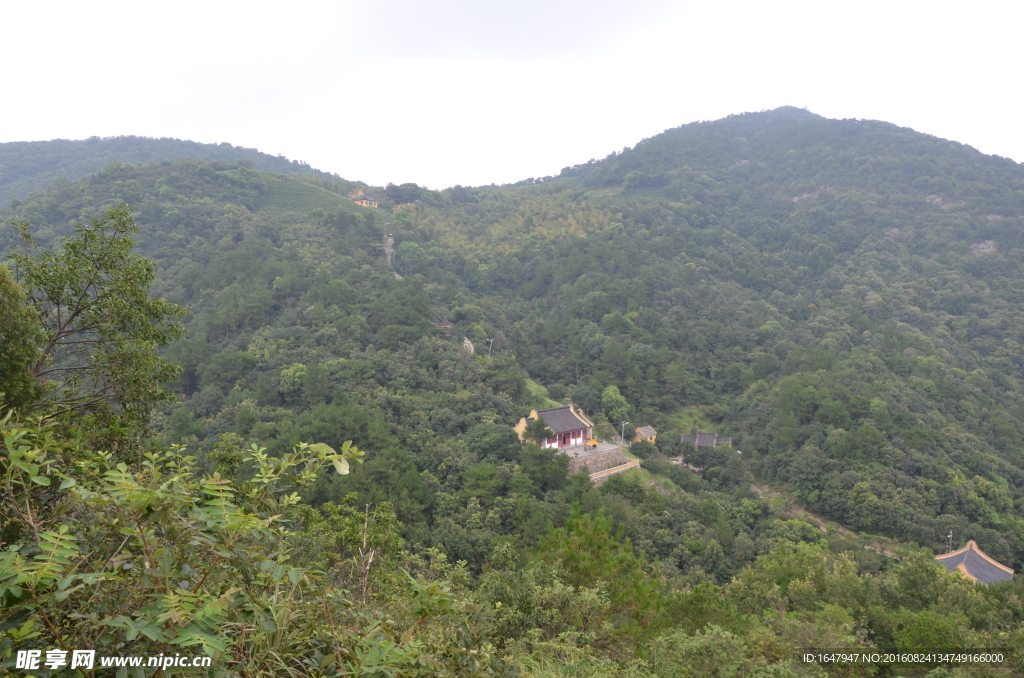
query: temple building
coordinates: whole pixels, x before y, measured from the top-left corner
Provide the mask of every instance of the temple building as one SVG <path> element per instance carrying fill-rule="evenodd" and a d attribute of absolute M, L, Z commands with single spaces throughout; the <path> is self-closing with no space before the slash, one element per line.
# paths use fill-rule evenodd
<path fill-rule="evenodd" d="M 936 556 L 936 560 L 940 561 L 950 572 L 958 572 L 974 582 L 985 584 L 1012 579 L 1014 574 L 1014 570 L 996 561 L 982 551 L 973 540 L 969 540 L 965 547 L 947 554 Z"/>
<path fill-rule="evenodd" d="M 569 405 L 561 407 L 537 410 L 532 410 L 529 416 L 521 418 L 519 423 L 513 427 L 522 441 L 527 425 L 539 418 L 544 420 L 546 426 L 555 434 L 539 446 L 543 448 L 558 448 L 582 445 L 591 439 L 594 424 L 584 415 L 583 411 Z"/>
<path fill-rule="evenodd" d="M 542 448 L 555 449 L 569 458 L 568 474 L 586 473 L 595 486 L 600 485 L 613 475 L 640 467 L 639 459 L 625 459 L 622 445 L 593 440 L 593 422 L 586 417 L 583 411 L 571 405 L 530 411 L 529 416 L 521 418 L 517 425 L 513 427 L 522 442 L 528 424 L 540 419 L 554 435 L 541 443 Z"/>

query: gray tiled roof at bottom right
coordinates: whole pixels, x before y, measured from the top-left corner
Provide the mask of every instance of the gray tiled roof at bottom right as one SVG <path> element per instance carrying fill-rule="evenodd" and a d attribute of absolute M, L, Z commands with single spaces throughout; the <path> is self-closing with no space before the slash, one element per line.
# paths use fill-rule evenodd
<path fill-rule="evenodd" d="M 980 582 L 985 584 L 1012 579 L 1013 575 L 992 564 L 972 550 L 968 550 L 955 557 L 940 560 L 946 567 L 948 571 L 954 571 L 959 564 L 963 563 L 969 573 Z"/>

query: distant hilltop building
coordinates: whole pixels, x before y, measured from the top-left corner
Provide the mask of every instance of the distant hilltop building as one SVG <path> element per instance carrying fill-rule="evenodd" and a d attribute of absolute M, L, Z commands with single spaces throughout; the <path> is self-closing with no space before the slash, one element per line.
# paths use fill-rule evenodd
<path fill-rule="evenodd" d="M 640 426 L 635 429 L 635 434 L 632 439 L 632 442 L 637 442 L 644 440 L 653 444 L 656 443 L 657 432 L 651 426 Z"/>
<path fill-rule="evenodd" d="M 1013 579 L 1014 570 L 996 561 L 982 551 L 973 540 L 969 540 L 965 547 L 947 554 L 936 556 L 936 560 L 940 562 L 951 572 L 958 572 L 974 582 L 988 585 L 994 582 Z"/>
<path fill-rule="evenodd" d="M 522 441 L 526 427 L 537 418 L 543 419 L 545 425 L 555 434 L 540 445 L 541 448 L 558 448 L 582 445 L 591 439 L 594 424 L 584 414 L 582 410 L 576 409 L 571 405 L 561 407 L 537 410 L 532 410 L 528 417 L 521 418 L 519 423 L 514 428 Z"/>
<path fill-rule="evenodd" d="M 357 204 L 366 207 L 378 208 L 378 201 L 375 197 L 367 195 L 360 195 L 352 200 Z"/>
<path fill-rule="evenodd" d="M 716 432 L 699 432 L 695 434 L 685 434 L 681 436 L 681 442 L 691 444 L 697 447 L 715 447 L 721 445 L 731 444 L 733 438 L 729 437 L 719 437 Z"/>

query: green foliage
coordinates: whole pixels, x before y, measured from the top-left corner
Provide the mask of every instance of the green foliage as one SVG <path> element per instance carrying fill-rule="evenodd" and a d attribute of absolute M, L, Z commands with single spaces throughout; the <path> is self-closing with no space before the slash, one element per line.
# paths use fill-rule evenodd
<path fill-rule="evenodd" d="M 39 385 L 33 374 L 33 369 L 40 359 L 44 336 L 43 329 L 37 316 L 27 304 L 25 292 L 14 280 L 6 265 L 0 265 L 0 413 L 9 408 L 27 408 L 34 404 L 39 395 Z"/>
<path fill-rule="evenodd" d="M 64 178 L 76 181 L 113 163 L 134 165 L 171 161 L 185 157 L 216 163 L 230 163 L 276 173 L 296 173 L 303 180 L 320 182 L 324 184 L 344 186 L 346 194 L 357 186 L 365 186 L 356 182 L 347 182 L 339 177 L 315 170 L 306 164 L 225 143 L 207 144 L 168 138 L 158 139 L 132 136 L 102 138 L 94 137 L 81 141 L 60 140 L 25 142 L 9 142 L 0 144 L 0 163 L 5 169 L 0 187 L 0 195 L 23 198 L 33 191 L 46 188 L 55 181 Z"/>
<path fill-rule="evenodd" d="M 581 645 L 598 642 L 611 631 L 607 626 L 611 603 L 600 586 L 589 588 L 572 587 L 564 581 L 564 572 L 556 566 L 534 562 L 524 569 L 515 568 L 516 551 L 510 544 L 501 544 L 491 555 L 491 562 L 497 566 L 481 576 L 479 590 L 482 598 L 497 609 L 497 634 L 511 644 L 514 640 L 535 634 L 547 641 L 570 635 Z"/>
<path fill-rule="evenodd" d="M 217 353 L 211 357 L 210 361 L 203 366 L 200 372 L 199 377 L 202 383 L 210 385 L 216 385 L 224 390 L 229 390 L 240 380 L 245 378 L 256 366 L 258 361 L 255 355 L 246 351 L 225 350 Z"/>
<path fill-rule="evenodd" d="M 581 514 L 575 509 L 564 527 L 553 531 L 538 544 L 534 553 L 537 559 L 560 566 L 566 583 L 578 590 L 604 584 L 609 603 L 609 615 L 615 628 L 615 637 L 606 637 L 603 642 L 609 645 L 639 638 L 649 632 L 660 611 L 660 583 L 657 577 L 649 575 L 635 557 L 629 542 L 623 540 L 622 530 L 613 535 L 611 520 L 601 512 L 596 516 Z"/>
<path fill-rule="evenodd" d="M 524 431 L 523 435 L 525 439 L 530 441 L 539 446 L 546 442 L 550 438 L 554 437 L 554 432 L 547 426 L 542 417 L 540 417 L 528 423 Z"/>
<path fill-rule="evenodd" d="M 51 426 L 31 420 L 20 422 L 8 415 L 0 422 L 2 439 L 0 531 L 11 539 L 0 554 L 0 594 L 15 617 L 25 610 L 38 632 L 33 645 L 111 649 L 127 641 L 140 655 L 196 646 L 212 656 L 256 654 L 262 656 L 276 644 L 279 651 L 302 636 L 296 629 L 288 639 L 277 636 L 277 626 L 297 614 L 302 592 L 311 590 L 311 573 L 289 564 L 288 531 L 280 521 L 301 501 L 296 490 L 309 486 L 326 463 L 345 473 L 349 459 L 358 459 L 362 453 L 348 445 L 339 453 L 324 445 L 302 446 L 276 460 L 254 445 L 243 461 L 253 464 L 253 478 L 237 487 L 219 475 L 200 476 L 180 448 L 149 454 L 135 471 L 110 457 L 64 443 Z M 256 635 L 239 634 L 241 626 L 256 623 Z"/>
<path fill-rule="evenodd" d="M 729 599 L 721 588 L 709 582 L 702 582 L 689 590 L 674 596 L 670 601 L 668 612 L 672 617 L 676 631 L 692 635 L 710 626 L 718 627 L 735 632 L 746 632 L 750 630 L 750 621 L 741 614 L 735 603 Z"/>
<path fill-rule="evenodd" d="M 352 203 L 347 197 L 318 186 L 312 185 L 298 177 L 261 172 L 259 175 L 266 187 L 261 196 L 259 207 L 271 213 L 280 214 L 292 211 L 319 209 L 325 210 L 341 207 L 349 207 Z"/>
<path fill-rule="evenodd" d="M 396 185 L 390 182 L 385 188 L 384 195 L 396 204 L 404 204 L 413 203 L 417 201 L 433 203 L 434 204 L 438 203 L 441 199 L 437 193 L 421 187 L 414 183 L 405 183 L 401 185 Z"/>
<path fill-rule="evenodd" d="M 569 460 L 566 455 L 553 448 L 543 449 L 531 444 L 522 445 L 520 467 L 530 479 L 537 493 L 542 496 L 548 492 L 561 490 L 566 486 Z"/>
<path fill-rule="evenodd" d="M 519 458 L 520 444 L 514 430 L 507 426 L 484 422 L 469 429 L 463 438 L 471 452 L 481 459 L 490 458 L 494 460 L 503 462 L 514 461 Z"/>
<path fill-rule="evenodd" d="M 660 637 L 653 645 L 651 651 L 651 660 L 652 668 L 657 675 L 669 675 L 690 678 L 697 678 L 705 676 L 716 678 L 734 678 L 748 673 L 743 670 L 748 664 L 745 645 L 742 639 L 715 626 L 708 626 L 706 630 L 692 635 L 677 633 Z"/>
<path fill-rule="evenodd" d="M 624 420 L 629 416 L 630 408 L 629 404 L 619 391 L 618 387 L 614 385 L 610 385 L 602 391 L 601 402 L 601 406 L 603 411 L 610 421 L 616 424 Z"/>
<path fill-rule="evenodd" d="M 373 507 L 366 505 L 361 512 L 355 505 L 356 496 L 352 493 L 340 504 L 326 503 L 316 509 L 304 504 L 298 507 L 298 515 L 302 529 L 293 534 L 296 561 L 311 570 L 332 573 L 334 586 L 356 592 L 364 604 L 370 597 L 397 593 L 402 587 L 402 581 L 396 576 L 403 544 L 400 534 L 400 524 L 390 504 L 386 502 Z"/>
<path fill-rule="evenodd" d="M 646 459 L 650 457 L 654 454 L 658 453 L 658 448 L 652 443 L 646 440 L 640 440 L 630 445 L 629 452 L 633 455 L 641 459 Z"/>
<path fill-rule="evenodd" d="M 130 236 L 138 230 L 127 206 L 110 209 L 104 218 L 76 228 L 74 237 L 64 242 L 58 252 L 27 253 L 36 247 L 26 222 L 17 225 L 25 250 L 11 255 L 45 333 L 38 361 L 29 369 L 45 395 L 38 407 L 49 407 L 49 416 L 70 415 L 76 418 L 89 417 L 116 440 L 117 430 L 137 433 L 146 423 L 152 405 L 172 399 L 161 387 L 175 376 L 178 368 L 158 356 L 157 350 L 182 334 L 182 326 L 174 320 L 185 315 L 185 308 L 147 295 L 155 276 L 152 262 L 132 253 L 134 243 Z"/>

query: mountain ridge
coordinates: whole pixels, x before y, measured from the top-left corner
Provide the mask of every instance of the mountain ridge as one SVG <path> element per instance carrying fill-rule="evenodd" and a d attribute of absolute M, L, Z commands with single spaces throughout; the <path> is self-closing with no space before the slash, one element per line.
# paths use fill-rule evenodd
<path fill-rule="evenodd" d="M 710 121 L 699 121 L 676 127 L 640 141 L 634 146 L 612 154 L 601 160 L 564 168 L 561 176 L 577 176 L 590 186 L 606 186 L 621 183 L 630 171 L 641 171 L 646 175 L 639 183 L 646 185 L 664 185 L 669 179 L 660 175 L 678 168 L 665 160 L 687 154 L 688 164 L 695 170 L 721 169 L 734 166 L 748 168 L 751 161 L 783 161 L 786 152 L 830 152 L 837 141 L 868 140 L 861 152 L 866 156 L 899 154 L 944 157 L 957 162 L 976 161 L 987 167 L 1009 170 L 1024 179 L 1024 165 L 1004 157 L 982 153 L 971 146 L 879 120 L 827 118 L 795 107 L 781 107 L 766 111 L 741 113 Z M 799 177 L 800 165 L 793 165 Z M 835 169 L 844 169 L 840 163 Z"/>
<path fill-rule="evenodd" d="M 81 140 L 58 139 L 43 141 L 19 141 L 0 143 L 0 199 L 23 198 L 33 191 L 44 189 L 61 176 L 73 182 L 104 169 L 109 163 L 142 164 L 170 161 L 183 157 L 209 161 L 248 161 L 256 169 L 288 174 L 303 174 L 338 183 L 355 184 L 360 182 L 349 182 L 334 174 L 315 169 L 306 163 L 227 143 L 204 143 L 170 137 L 159 138 L 128 135 L 111 137 L 92 137 Z"/>

